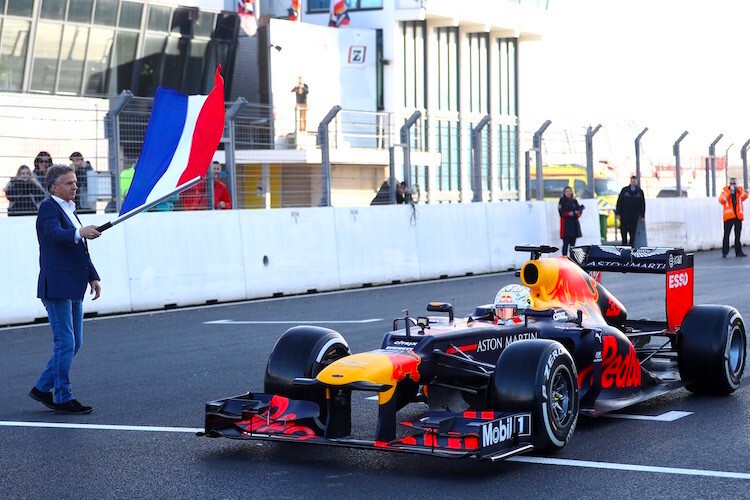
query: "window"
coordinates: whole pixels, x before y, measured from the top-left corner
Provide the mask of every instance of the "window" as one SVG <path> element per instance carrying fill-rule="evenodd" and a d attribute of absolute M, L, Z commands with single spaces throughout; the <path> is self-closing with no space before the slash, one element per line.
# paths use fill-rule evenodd
<path fill-rule="evenodd" d="M 208 38 L 212 35 L 215 23 L 215 14 L 203 12 L 199 12 L 196 20 L 193 25 L 193 35 L 197 37 L 204 37 Z"/>
<path fill-rule="evenodd" d="M 169 31 L 170 11 L 169 7 L 153 6 L 153 5 L 149 7 L 148 22 L 148 29 L 154 31 L 160 31 L 165 32 Z"/>
<path fill-rule="evenodd" d="M 83 72 L 85 61 L 85 53 L 88 36 L 89 28 L 71 25 L 66 25 L 64 31 L 61 54 L 60 71 L 57 91 L 62 92 L 78 93 L 81 91 Z"/>
<path fill-rule="evenodd" d="M 110 52 L 113 44 L 114 34 L 112 30 L 97 28 L 92 28 L 90 32 L 89 44 L 86 58 L 84 92 L 90 94 L 106 94 L 109 71 Z"/>
<path fill-rule="evenodd" d="M 90 22 L 93 4 L 93 0 L 70 0 L 70 3 L 68 13 L 68 21 L 83 22 L 87 23 Z"/>
<path fill-rule="evenodd" d="M 4 19 L 3 24 L 2 39 L 0 42 L 0 84 L 3 89 L 14 90 L 21 90 L 23 83 L 23 76 L 28 45 L 28 39 L 30 27 L 30 21 L 25 21 L 10 19 Z"/>
<path fill-rule="evenodd" d="M 57 75 L 57 69 L 62 33 L 62 24 L 39 23 L 36 32 L 35 47 L 32 64 L 32 71 L 30 89 L 32 90 L 52 92 L 55 90 L 55 83 Z"/>
<path fill-rule="evenodd" d="M 416 108 L 421 109 L 426 107 L 425 78 L 425 26 L 423 22 L 402 22 L 402 28 L 404 59 L 404 66 L 403 70 L 404 78 L 404 107 L 408 109 L 412 109 Z"/>
<path fill-rule="evenodd" d="M 360 10 L 383 9 L 383 0 L 346 0 L 347 10 Z M 330 9 L 330 0 L 308 0 L 307 5 L 307 11 L 311 13 L 314 12 L 328 12 Z"/>
<path fill-rule="evenodd" d="M 458 28 L 437 28 L 438 48 L 438 109 L 444 111 L 458 111 L 458 49 L 457 44 L 458 32 Z"/>
<path fill-rule="evenodd" d="M 186 69 L 184 78 L 182 92 L 188 94 L 196 94 L 201 92 L 202 88 L 205 56 L 207 51 L 208 41 L 198 40 L 192 40 L 190 43 L 190 55 L 187 59 Z"/>
<path fill-rule="evenodd" d="M 137 33 L 119 31 L 116 36 L 115 51 L 111 66 L 116 76 L 116 82 L 111 82 L 109 92 L 118 94 L 123 90 L 132 89 L 132 82 L 138 37 Z"/>
<path fill-rule="evenodd" d="M 118 3 L 117 0 L 97 0 L 96 2 L 94 18 L 94 23 L 97 24 L 110 26 L 114 26 L 116 20 Z"/>
<path fill-rule="evenodd" d="M 31 17 L 32 13 L 33 4 L 33 0 L 8 0 L 7 10 L 6 14 L 10 16 L 14 16 Z"/>
<path fill-rule="evenodd" d="M 122 2 L 121 7 L 118 27 L 138 29 L 140 28 L 143 4 L 131 2 Z"/>
<path fill-rule="evenodd" d="M 43 19 L 48 19 L 63 20 L 65 14 L 66 0 L 43 0 L 40 10 L 39 17 Z"/>
<path fill-rule="evenodd" d="M 488 44 L 489 38 L 487 34 L 481 33 L 468 34 L 469 50 L 469 76 L 468 80 L 469 100 L 469 111 L 476 113 L 487 114 L 489 110 L 488 95 L 489 78 L 488 71 Z"/>

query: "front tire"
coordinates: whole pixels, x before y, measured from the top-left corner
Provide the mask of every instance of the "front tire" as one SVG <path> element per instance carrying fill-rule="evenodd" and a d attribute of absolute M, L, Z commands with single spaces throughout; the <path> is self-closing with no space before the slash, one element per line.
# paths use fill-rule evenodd
<path fill-rule="evenodd" d="M 544 339 L 533 339 L 513 343 L 504 349 L 497 362 L 490 386 L 490 405 L 498 411 L 531 411 L 533 443 L 536 450 L 543 453 L 554 453 L 562 449 L 571 438 L 577 424 L 579 405 L 577 371 L 572 357 L 561 343 Z"/>
<path fill-rule="evenodd" d="M 739 388 L 746 361 L 746 332 L 742 318 L 737 310 L 729 306 L 709 305 L 698 305 L 690 309 L 683 320 L 678 338 L 677 352 L 680 375 L 687 389 L 693 393 L 713 395 L 727 395 Z"/>
<path fill-rule="evenodd" d="M 278 395 L 297 400 L 305 400 L 317 403 L 320 408 L 320 417 L 315 419 L 314 423 L 320 433 L 325 429 L 327 420 L 327 407 L 324 388 L 297 387 L 293 384 L 295 378 L 314 378 L 324 368 L 334 361 L 350 354 L 350 349 L 344 338 L 337 331 L 315 326 L 298 326 L 287 330 L 277 342 L 269 358 L 266 369 L 264 384 L 264 393 Z"/>

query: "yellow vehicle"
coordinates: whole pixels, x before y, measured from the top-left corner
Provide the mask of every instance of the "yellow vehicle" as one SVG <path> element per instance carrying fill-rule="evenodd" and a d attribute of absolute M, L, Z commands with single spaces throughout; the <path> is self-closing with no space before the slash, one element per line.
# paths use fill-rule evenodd
<path fill-rule="evenodd" d="M 543 167 L 543 192 L 545 200 L 557 201 L 563 194 L 565 186 L 571 186 L 576 197 L 581 198 L 587 191 L 587 174 L 585 165 L 575 164 L 550 164 Z M 607 223 L 608 227 L 614 227 L 615 223 L 614 211 L 619 193 L 624 184 L 616 178 L 615 170 L 605 165 L 595 170 L 594 181 L 594 194 L 598 201 L 598 206 L 601 213 L 607 212 Z M 531 172 L 531 199 L 536 199 L 536 169 L 532 165 Z"/>

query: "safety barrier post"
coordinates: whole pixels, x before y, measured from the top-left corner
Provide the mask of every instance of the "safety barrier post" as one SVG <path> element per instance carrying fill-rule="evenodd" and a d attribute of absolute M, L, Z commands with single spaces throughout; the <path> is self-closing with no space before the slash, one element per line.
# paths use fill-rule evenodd
<path fill-rule="evenodd" d="M 638 135 L 635 140 L 635 150 L 636 168 L 636 172 L 637 182 L 639 186 L 641 183 L 641 179 L 640 156 L 640 141 L 644 134 L 649 130 L 646 126 Z"/>
<path fill-rule="evenodd" d="M 743 166 L 743 186 L 746 192 L 748 189 L 748 171 L 747 154 L 747 150 L 750 145 L 750 139 L 743 144 L 741 151 L 741 155 Z"/>
<path fill-rule="evenodd" d="M 231 199 L 233 202 L 233 208 L 238 208 L 236 173 L 235 142 L 235 136 L 236 132 L 235 125 L 235 121 L 242 109 L 249 103 L 245 98 L 239 97 L 227 111 L 225 117 L 228 136 L 222 139 L 225 144 L 225 165 L 231 182 L 230 191 Z M 213 207 L 213 190 L 211 190 L 211 207 Z M 212 188 L 214 183 L 209 183 Z"/>
<path fill-rule="evenodd" d="M 718 142 L 723 138 L 723 134 L 719 134 L 709 147 L 709 157 L 711 161 L 711 179 L 712 183 L 711 196 L 716 196 L 716 166 L 715 147 Z"/>
<path fill-rule="evenodd" d="M 421 116 L 421 112 L 417 109 L 405 122 L 400 129 L 400 141 L 402 145 L 403 153 L 403 166 L 404 176 L 403 180 L 409 188 L 412 186 L 411 173 L 411 166 L 410 157 L 411 149 L 410 130 L 411 128 Z"/>
<path fill-rule="evenodd" d="M 585 138 L 587 169 L 587 195 L 590 199 L 595 197 L 594 186 L 593 152 L 593 137 L 601 127 L 600 123 L 594 128 L 588 126 Z"/>
<path fill-rule="evenodd" d="M 542 125 L 535 133 L 533 137 L 533 149 L 536 153 L 536 172 L 537 194 L 537 200 L 542 201 L 543 199 L 543 184 L 542 171 L 543 169 L 541 143 L 542 145 L 542 135 L 551 123 L 551 120 L 546 120 Z"/>
<path fill-rule="evenodd" d="M 680 152 L 680 142 L 688 135 L 689 131 L 684 131 L 681 135 L 676 141 L 673 145 L 673 154 L 674 154 L 676 163 L 675 164 L 676 186 L 676 196 L 679 197 L 681 196 L 681 175 Z"/>
<path fill-rule="evenodd" d="M 330 147 L 328 129 L 330 123 L 342 109 L 340 105 L 334 105 L 323 119 L 318 126 L 317 143 L 321 148 L 322 172 L 322 194 L 319 206 L 323 207 L 327 206 L 331 206 L 331 174 L 330 151 Z"/>
<path fill-rule="evenodd" d="M 123 166 L 120 154 L 120 122 L 119 117 L 122 112 L 128 103 L 134 96 L 129 90 L 123 90 L 111 106 L 109 111 L 105 117 L 105 123 L 109 123 L 112 126 L 109 137 L 109 167 L 114 179 L 115 192 L 113 194 L 115 202 L 116 212 L 119 213 L 122 205 L 121 189 L 120 182 L 120 174 Z"/>
<path fill-rule="evenodd" d="M 472 159 L 473 168 L 472 177 L 473 202 L 479 202 L 483 201 L 482 190 L 482 145 L 481 136 L 482 130 L 491 120 L 491 116 L 486 114 L 472 130 L 471 135 Z"/>

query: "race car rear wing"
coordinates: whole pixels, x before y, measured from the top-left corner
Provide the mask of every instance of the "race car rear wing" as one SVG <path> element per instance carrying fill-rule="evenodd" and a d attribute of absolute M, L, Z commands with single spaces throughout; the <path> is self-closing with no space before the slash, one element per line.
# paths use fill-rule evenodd
<path fill-rule="evenodd" d="M 604 246 L 593 245 L 576 247 L 571 250 L 572 260 L 586 271 L 604 271 L 630 273 L 664 274 L 666 276 L 665 285 L 666 290 L 665 297 L 667 322 L 670 329 L 677 328 L 688 311 L 693 305 L 694 292 L 693 277 L 693 255 L 679 248 L 661 247 L 643 247 L 636 250 L 626 246 Z"/>

